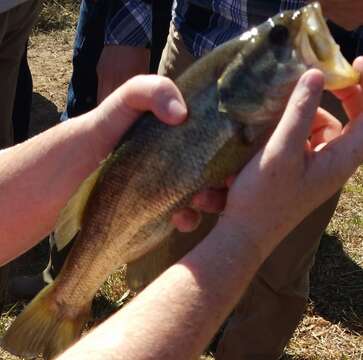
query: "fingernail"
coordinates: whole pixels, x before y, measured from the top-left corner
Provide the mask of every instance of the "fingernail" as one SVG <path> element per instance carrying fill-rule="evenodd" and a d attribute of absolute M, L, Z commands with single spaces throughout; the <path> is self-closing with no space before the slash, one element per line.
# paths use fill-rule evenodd
<path fill-rule="evenodd" d="M 178 123 L 185 119 L 185 118 L 187 114 L 187 110 L 184 104 L 183 104 L 178 100 L 175 98 L 171 98 L 168 102 L 166 106 L 166 110 L 168 114 L 168 115 L 172 117 L 170 120 L 176 120 L 172 122 Z"/>

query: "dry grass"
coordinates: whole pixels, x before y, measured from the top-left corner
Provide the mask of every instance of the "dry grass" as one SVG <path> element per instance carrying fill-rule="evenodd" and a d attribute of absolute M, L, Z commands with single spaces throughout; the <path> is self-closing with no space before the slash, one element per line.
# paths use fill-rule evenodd
<path fill-rule="evenodd" d="M 34 33 L 47 33 L 51 32 L 64 30 L 75 27 L 77 20 L 78 10 L 80 1 L 76 0 L 44 0 L 42 6 L 42 11 L 37 23 L 34 29 Z"/>
<path fill-rule="evenodd" d="M 348 359 L 363 360 L 363 180 L 363 167 L 361 167 L 347 184 L 344 190 L 337 210 L 322 241 L 311 278 L 311 299 L 306 313 L 286 350 L 285 359 L 319 359 L 343 360 Z M 77 1 L 64 0 L 59 2 L 53 1 L 45 1 L 43 14 L 31 41 L 29 52 L 29 58 L 34 79 L 34 105 L 32 129 L 37 133 L 57 121 L 59 113 L 64 107 L 67 83 L 71 72 L 71 52 L 73 40 L 73 32 L 76 15 L 75 9 L 78 5 Z M 125 289 L 123 270 L 112 276 L 99 295 L 95 307 L 96 313 L 100 316 L 106 316 L 109 310 L 113 310 L 111 304 L 119 298 Z M 0 335 L 6 329 L 23 304 L 10 304 L 0 318 Z M 0 350 L 0 360 L 14 360 L 19 359 Z M 62 12 L 69 15 L 65 20 L 58 15 Z M 213 360 L 212 356 L 205 356 L 203 360 Z"/>

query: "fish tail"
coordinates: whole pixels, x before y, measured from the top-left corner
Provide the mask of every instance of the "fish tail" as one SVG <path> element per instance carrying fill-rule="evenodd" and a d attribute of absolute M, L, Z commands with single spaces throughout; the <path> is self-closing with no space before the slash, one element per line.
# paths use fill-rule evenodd
<path fill-rule="evenodd" d="M 50 359 L 61 353 L 77 340 L 80 337 L 83 326 L 89 317 L 90 311 L 90 303 L 84 311 L 79 312 L 68 310 L 65 305 L 60 305 L 55 301 L 54 292 L 54 283 L 42 290 L 17 318 L 8 330 L 1 342 L 1 346 L 6 350 L 15 355 L 23 357 L 34 357 L 43 354 L 44 359 Z"/>

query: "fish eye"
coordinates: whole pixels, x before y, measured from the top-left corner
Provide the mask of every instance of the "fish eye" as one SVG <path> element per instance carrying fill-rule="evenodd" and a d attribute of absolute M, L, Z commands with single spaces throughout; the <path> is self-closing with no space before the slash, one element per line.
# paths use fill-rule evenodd
<path fill-rule="evenodd" d="M 288 28 L 282 25 L 275 25 L 271 30 L 269 34 L 269 40 L 273 45 L 282 46 L 286 43 L 289 37 L 289 32 Z"/>

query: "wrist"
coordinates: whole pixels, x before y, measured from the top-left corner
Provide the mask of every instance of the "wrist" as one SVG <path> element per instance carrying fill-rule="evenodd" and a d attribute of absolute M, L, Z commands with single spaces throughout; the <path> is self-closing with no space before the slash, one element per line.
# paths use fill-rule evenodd
<path fill-rule="evenodd" d="M 98 159 L 104 159 L 108 154 L 114 150 L 120 139 L 141 114 L 141 112 L 133 109 L 125 103 L 123 88 L 119 88 L 109 96 L 100 104 L 88 114 L 88 120 L 90 120 L 90 124 L 91 132 L 90 139 L 96 155 Z"/>
<path fill-rule="evenodd" d="M 262 220 L 257 218 L 252 220 L 247 217 L 230 215 L 228 213 L 221 216 L 216 226 L 213 230 L 217 232 L 224 243 L 230 247 L 230 251 L 237 256 L 252 256 L 257 266 L 259 267 L 277 246 L 283 237 L 279 235 L 278 227 L 265 217 Z"/>
<path fill-rule="evenodd" d="M 82 115 L 75 120 L 79 122 L 79 126 L 81 129 L 81 135 L 84 140 L 88 154 L 87 154 L 92 164 L 97 167 L 101 161 L 105 159 L 110 152 L 112 152 L 118 141 L 120 136 L 111 131 L 109 122 L 106 118 L 106 114 L 102 114 L 102 111 L 98 111 L 98 107 L 86 114 L 87 116 Z"/>

